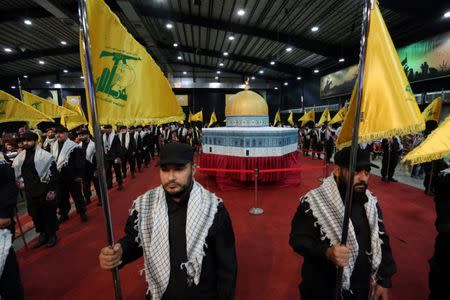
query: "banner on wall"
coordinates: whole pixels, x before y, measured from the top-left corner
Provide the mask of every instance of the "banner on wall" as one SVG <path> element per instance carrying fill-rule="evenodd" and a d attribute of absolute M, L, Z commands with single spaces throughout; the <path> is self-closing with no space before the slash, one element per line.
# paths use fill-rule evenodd
<path fill-rule="evenodd" d="M 423 40 L 397 50 L 398 55 L 409 82 L 431 79 L 441 77 L 450 76 L 450 32 L 441 34 L 429 39 Z M 329 74 L 321 78 L 320 89 L 320 97 L 325 98 L 347 94 L 351 93 L 353 87 L 356 81 L 357 71 L 357 64 L 334 73 Z"/>

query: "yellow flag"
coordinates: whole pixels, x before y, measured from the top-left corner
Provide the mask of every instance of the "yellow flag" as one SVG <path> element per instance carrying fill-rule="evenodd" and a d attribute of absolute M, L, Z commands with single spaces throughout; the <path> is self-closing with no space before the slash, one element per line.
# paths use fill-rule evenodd
<path fill-rule="evenodd" d="M 410 152 L 404 157 L 403 162 L 414 164 L 423 163 L 431 161 L 440 159 L 446 157 L 450 155 L 450 116 L 446 116 L 448 117 L 441 123 L 439 127 L 432 132 L 420 145 Z"/>
<path fill-rule="evenodd" d="M 287 120 L 289 124 L 291 124 L 293 127 L 295 124 L 293 118 L 293 114 L 291 111 L 290 114 Z"/>
<path fill-rule="evenodd" d="M 343 122 L 345 118 L 347 111 L 347 110 L 346 106 L 345 106 L 341 108 L 334 117 L 330 120 L 329 124 L 331 125 L 332 124 Z"/>
<path fill-rule="evenodd" d="M 328 122 L 331 120 L 330 113 L 328 108 L 325 108 L 325 109 L 322 114 L 320 119 L 318 125 L 322 125 L 323 123 Z"/>
<path fill-rule="evenodd" d="M 201 111 L 197 113 L 193 115 L 192 114 L 191 121 L 195 122 L 195 121 L 199 122 L 203 122 L 203 112 Z"/>
<path fill-rule="evenodd" d="M 281 121 L 280 111 L 278 110 L 274 118 L 274 121 L 273 126 L 276 126 L 278 122 L 282 122 Z"/>
<path fill-rule="evenodd" d="M 11 95 L 5 92 L 0 90 L 0 123 L 9 122 L 22 121 L 26 121 L 35 124 L 45 121 L 50 122 L 54 121 L 48 116 L 36 109 L 34 107 L 23 102 Z"/>
<path fill-rule="evenodd" d="M 192 120 L 193 115 L 190 109 L 189 108 L 189 113 L 188 122 L 191 122 Z"/>
<path fill-rule="evenodd" d="M 182 121 L 185 117 L 176 97 L 168 81 L 161 70 L 143 46 L 137 42 L 121 23 L 119 19 L 102 0 L 87 0 L 87 10 L 93 69 L 93 74 L 95 82 L 96 101 L 99 124 L 122 124 L 126 125 L 149 124 L 159 124 Z M 84 50 L 80 49 L 82 63 L 84 63 Z M 85 78 L 87 78 L 85 69 L 82 65 Z"/>
<path fill-rule="evenodd" d="M 208 127 L 210 127 L 215 123 L 217 122 L 217 118 L 214 110 L 212 114 L 211 113 L 210 121 Z"/>
<path fill-rule="evenodd" d="M 63 116 L 72 116 L 76 115 L 76 113 L 62 106 L 60 106 L 51 101 L 37 96 L 25 91 L 22 92 L 23 98 L 23 102 L 34 107 L 35 108 L 45 114 L 51 118 L 59 118 Z"/>
<path fill-rule="evenodd" d="M 359 143 L 397 135 L 401 135 L 424 130 L 425 124 L 415 98 L 408 81 L 377 4 L 371 11 L 364 70 L 359 137 Z M 339 148 L 351 145 L 356 107 L 358 80 L 353 90 L 348 113 L 343 123 L 342 129 L 336 143 Z"/>
<path fill-rule="evenodd" d="M 303 126 L 309 122 L 311 122 L 309 121 L 315 122 L 315 111 L 316 110 L 312 109 L 310 111 L 305 113 L 298 121 L 302 121 L 301 127 L 302 126 Z"/>
<path fill-rule="evenodd" d="M 422 113 L 422 115 L 425 121 L 433 120 L 437 122 L 439 122 L 442 105 L 443 101 L 442 97 L 438 97 L 432 101 L 425 109 Z"/>
<path fill-rule="evenodd" d="M 70 102 L 69 96 L 64 102 L 63 106 L 68 109 L 76 113 L 75 114 L 74 116 L 63 116 L 61 119 L 61 124 L 65 126 L 68 130 L 71 130 L 77 127 L 88 124 L 80 103 L 73 105 Z"/>

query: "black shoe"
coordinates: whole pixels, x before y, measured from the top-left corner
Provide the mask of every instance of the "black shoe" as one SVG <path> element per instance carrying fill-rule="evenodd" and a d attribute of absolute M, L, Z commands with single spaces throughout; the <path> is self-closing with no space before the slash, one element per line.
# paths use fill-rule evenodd
<path fill-rule="evenodd" d="M 399 181 L 393 178 L 389 178 L 388 180 L 391 182 L 397 182 Z"/>
<path fill-rule="evenodd" d="M 49 248 L 54 247 L 57 243 L 57 239 L 56 235 L 52 235 L 48 240 L 46 247 Z"/>
<path fill-rule="evenodd" d="M 39 237 L 38 242 L 37 242 L 30 248 L 35 249 L 36 249 L 46 244 L 48 240 L 48 238 L 46 234 L 45 233 L 41 233 Z"/>
<path fill-rule="evenodd" d="M 81 212 L 80 217 L 82 221 L 83 222 L 87 222 L 89 219 L 87 215 L 85 214 L 87 213 L 82 213 Z"/>
<path fill-rule="evenodd" d="M 384 177 L 383 176 L 381 180 L 384 182 L 390 182 Z"/>
<path fill-rule="evenodd" d="M 118 190 L 119 191 L 123 190 L 123 188 L 122 184 L 119 184 L 118 187 L 117 191 Z"/>
<path fill-rule="evenodd" d="M 68 215 L 61 215 L 58 220 L 58 224 L 62 224 L 63 223 L 69 219 Z"/>

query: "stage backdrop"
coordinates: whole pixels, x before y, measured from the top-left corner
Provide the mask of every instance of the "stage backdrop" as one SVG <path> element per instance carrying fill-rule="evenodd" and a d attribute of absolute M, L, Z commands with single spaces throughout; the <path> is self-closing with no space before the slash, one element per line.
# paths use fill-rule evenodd
<path fill-rule="evenodd" d="M 423 40 L 397 50 L 399 57 L 409 81 L 414 82 L 447 76 L 450 76 L 450 32 L 448 32 L 429 39 Z M 357 64 L 340 71 L 326 75 L 321 78 L 320 89 L 320 98 L 325 98 L 347 94 L 350 94 L 355 83 L 357 72 Z"/>

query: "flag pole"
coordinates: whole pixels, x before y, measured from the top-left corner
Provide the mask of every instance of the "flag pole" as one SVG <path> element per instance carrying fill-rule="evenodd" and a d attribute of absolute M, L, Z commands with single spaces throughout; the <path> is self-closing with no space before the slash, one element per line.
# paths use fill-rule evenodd
<path fill-rule="evenodd" d="M 104 164 L 104 152 L 100 129 L 98 121 L 93 74 L 92 68 L 91 51 L 87 15 L 86 0 L 79 0 L 79 12 L 81 32 L 82 37 L 81 41 L 84 52 L 84 62 L 86 74 L 87 85 L 89 96 L 87 100 L 91 112 L 93 132 L 95 141 L 97 168 L 99 179 L 100 193 L 103 204 L 103 210 L 105 219 L 108 244 L 112 247 L 114 244 L 114 238 L 110 210 L 110 206 L 106 181 L 106 176 Z M 118 268 L 114 268 L 112 271 L 114 288 L 115 288 L 115 299 L 118 300 L 122 299 Z"/>
<path fill-rule="evenodd" d="M 346 245 L 348 236 L 349 221 L 353 196 L 353 187 L 356 161 L 359 144 L 358 143 L 359 129 L 361 117 L 361 107 L 363 88 L 364 71 L 369 25 L 370 14 L 373 3 L 371 0 L 364 0 L 364 5 L 362 23 L 360 52 L 358 80 L 358 84 L 356 110 L 354 118 L 354 124 L 351 148 L 349 171 L 349 177 L 347 183 L 345 197 L 345 208 L 343 224 L 342 228 L 341 245 Z M 336 285 L 336 290 L 335 299 L 342 299 L 342 280 L 343 270 L 342 266 L 337 268 Z"/>

